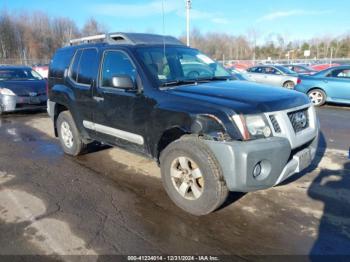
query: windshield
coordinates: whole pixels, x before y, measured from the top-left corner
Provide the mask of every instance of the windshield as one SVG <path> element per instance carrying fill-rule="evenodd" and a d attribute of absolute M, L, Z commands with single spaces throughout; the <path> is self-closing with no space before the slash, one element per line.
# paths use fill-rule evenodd
<path fill-rule="evenodd" d="M 139 48 L 137 52 L 148 70 L 154 78 L 158 80 L 160 85 L 166 85 L 169 83 L 176 83 L 193 82 L 203 80 L 231 79 L 231 74 L 220 65 L 207 56 L 194 49 L 183 47 L 154 47 L 150 48 Z"/>
<path fill-rule="evenodd" d="M 295 74 L 297 73 L 283 66 L 276 66 L 276 68 L 283 72 L 285 74 Z"/>
<path fill-rule="evenodd" d="M 9 68 L 5 69 L 0 69 L 0 81 L 13 80 L 41 80 L 42 78 L 38 73 L 31 69 L 10 68 Z"/>
<path fill-rule="evenodd" d="M 314 71 L 314 70 L 306 66 L 302 66 L 298 65 L 300 66 L 296 66 L 297 70 L 297 72 L 309 72 Z"/>

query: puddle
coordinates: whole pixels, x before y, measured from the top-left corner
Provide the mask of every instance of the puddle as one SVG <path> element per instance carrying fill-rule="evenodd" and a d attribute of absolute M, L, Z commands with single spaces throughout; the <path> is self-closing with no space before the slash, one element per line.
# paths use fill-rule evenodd
<path fill-rule="evenodd" d="M 17 128 L 10 128 L 6 129 L 7 134 L 13 137 L 13 141 L 16 142 L 32 142 L 37 140 L 35 136 L 31 134 L 20 131 L 19 132 Z"/>

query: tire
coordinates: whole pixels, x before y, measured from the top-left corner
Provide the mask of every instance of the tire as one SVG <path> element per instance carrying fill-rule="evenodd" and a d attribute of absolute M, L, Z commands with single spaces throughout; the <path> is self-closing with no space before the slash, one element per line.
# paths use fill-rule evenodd
<path fill-rule="evenodd" d="M 325 92 L 323 90 L 319 89 L 311 89 L 307 94 L 310 100 L 313 104 L 315 106 L 321 106 L 325 104 L 326 100 L 327 97 Z"/>
<path fill-rule="evenodd" d="M 81 136 L 77 128 L 70 112 L 68 111 L 64 111 L 59 114 L 56 123 L 58 134 L 63 151 L 67 154 L 73 156 L 81 155 L 86 148 L 86 144 L 82 142 Z"/>
<path fill-rule="evenodd" d="M 199 77 L 200 73 L 199 75 L 199 72 L 195 71 L 190 71 L 187 75 L 188 78 L 194 78 L 194 79 Z"/>
<path fill-rule="evenodd" d="M 294 89 L 295 85 L 296 84 L 292 81 L 288 81 L 284 83 L 283 86 L 285 88 L 290 89 Z"/>
<path fill-rule="evenodd" d="M 162 151 L 160 157 L 160 161 L 162 180 L 165 189 L 169 196 L 176 205 L 187 212 L 197 216 L 209 214 L 222 205 L 226 199 L 229 192 L 222 174 L 221 168 L 216 158 L 207 146 L 198 138 L 190 136 L 185 136 L 173 142 Z"/>

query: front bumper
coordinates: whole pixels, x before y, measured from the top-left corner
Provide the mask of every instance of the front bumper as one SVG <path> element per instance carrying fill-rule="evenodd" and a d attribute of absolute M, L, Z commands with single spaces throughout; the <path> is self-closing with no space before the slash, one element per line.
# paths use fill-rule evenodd
<path fill-rule="evenodd" d="M 206 140 L 205 142 L 214 154 L 219 162 L 227 185 L 230 191 L 245 192 L 255 191 L 272 187 L 280 183 L 294 174 L 301 171 L 305 166 L 300 163 L 298 156 L 301 152 L 309 152 L 310 162 L 315 158 L 318 142 L 318 134 L 314 138 L 299 148 L 292 150 L 288 139 L 280 137 L 275 137 L 245 142 L 236 141 L 228 142 L 221 142 Z M 255 178 L 253 174 L 254 167 L 259 163 L 261 163 L 262 170 L 260 175 Z"/>
<path fill-rule="evenodd" d="M 23 110 L 37 109 L 42 108 L 46 108 L 46 102 L 47 98 L 46 95 L 41 95 L 33 97 L 27 96 L 5 95 L 0 95 L 0 103 L 1 111 L 4 112 L 13 112 Z"/>

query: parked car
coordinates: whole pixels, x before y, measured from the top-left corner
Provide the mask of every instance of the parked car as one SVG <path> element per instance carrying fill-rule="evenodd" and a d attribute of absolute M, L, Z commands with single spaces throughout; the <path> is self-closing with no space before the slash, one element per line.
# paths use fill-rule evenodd
<path fill-rule="evenodd" d="M 290 64 L 288 65 L 284 65 L 285 67 L 294 72 L 298 74 L 299 75 L 312 75 L 319 72 L 307 66 L 303 65 L 294 65 Z"/>
<path fill-rule="evenodd" d="M 322 71 L 331 67 L 338 66 L 340 66 L 340 64 L 330 63 L 323 63 L 321 64 L 314 64 L 310 66 L 313 69 L 317 71 Z"/>
<path fill-rule="evenodd" d="M 340 66 L 336 67 L 332 67 L 317 73 L 312 76 L 301 76 L 301 82 L 294 89 L 307 94 L 312 102 L 316 106 L 321 106 L 327 102 L 332 102 L 339 103 L 350 104 L 350 66 Z"/>
<path fill-rule="evenodd" d="M 49 74 L 49 90 L 48 111 L 53 121 L 55 134 L 59 139 L 64 153 L 75 156 L 81 154 L 88 143 L 95 141 L 124 148 L 151 158 L 160 164 L 163 184 L 169 196 L 179 207 L 195 215 L 204 215 L 216 210 L 225 200 L 229 191 L 248 192 L 271 187 L 282 182 L 293 174 L 302 170 L 308 166 L 315 155 L 318 141 L 318 126 L 315 111 L 307 96 L 301 93 L 285 89 L 265 86 L 245 81 L 231 81 L 232 77 L 224 68 L 196 49 L 189 48 L 174 37 L 148 34 L 126 33 L 112 33 L 107 35 L 88 37 L 71 41 L 72 46 L 57 50 L 50 65 Z M 206 67 L 210 75 L 195 77 L 184 74 L 185 61 L 191 61 L 192 70 L 197 65 L 199 71 Z M 81 44 L 84 40 L 97 38 L 104 43 Z"/>
<path fill-rule="evenodd" d="M 298 83 L 298 75 L 294 72 L 282 66 L 278 65 L 271 66 L 269 65 L 259 65 L 247 69 L 247 74 L 250 79 L 256 82 L 275 86 L 279 86 L 291 89 Z"/>
<path fill-rule="evenodd" d="M 35 71 L 29 67 L 21 66 L 0 66 L 0 114 L 7 112 L 11 112 L 15 111 L 33 109 L 46 108 L 47 95 L 46 94 L 46 88 L 47 82 Z"/>

